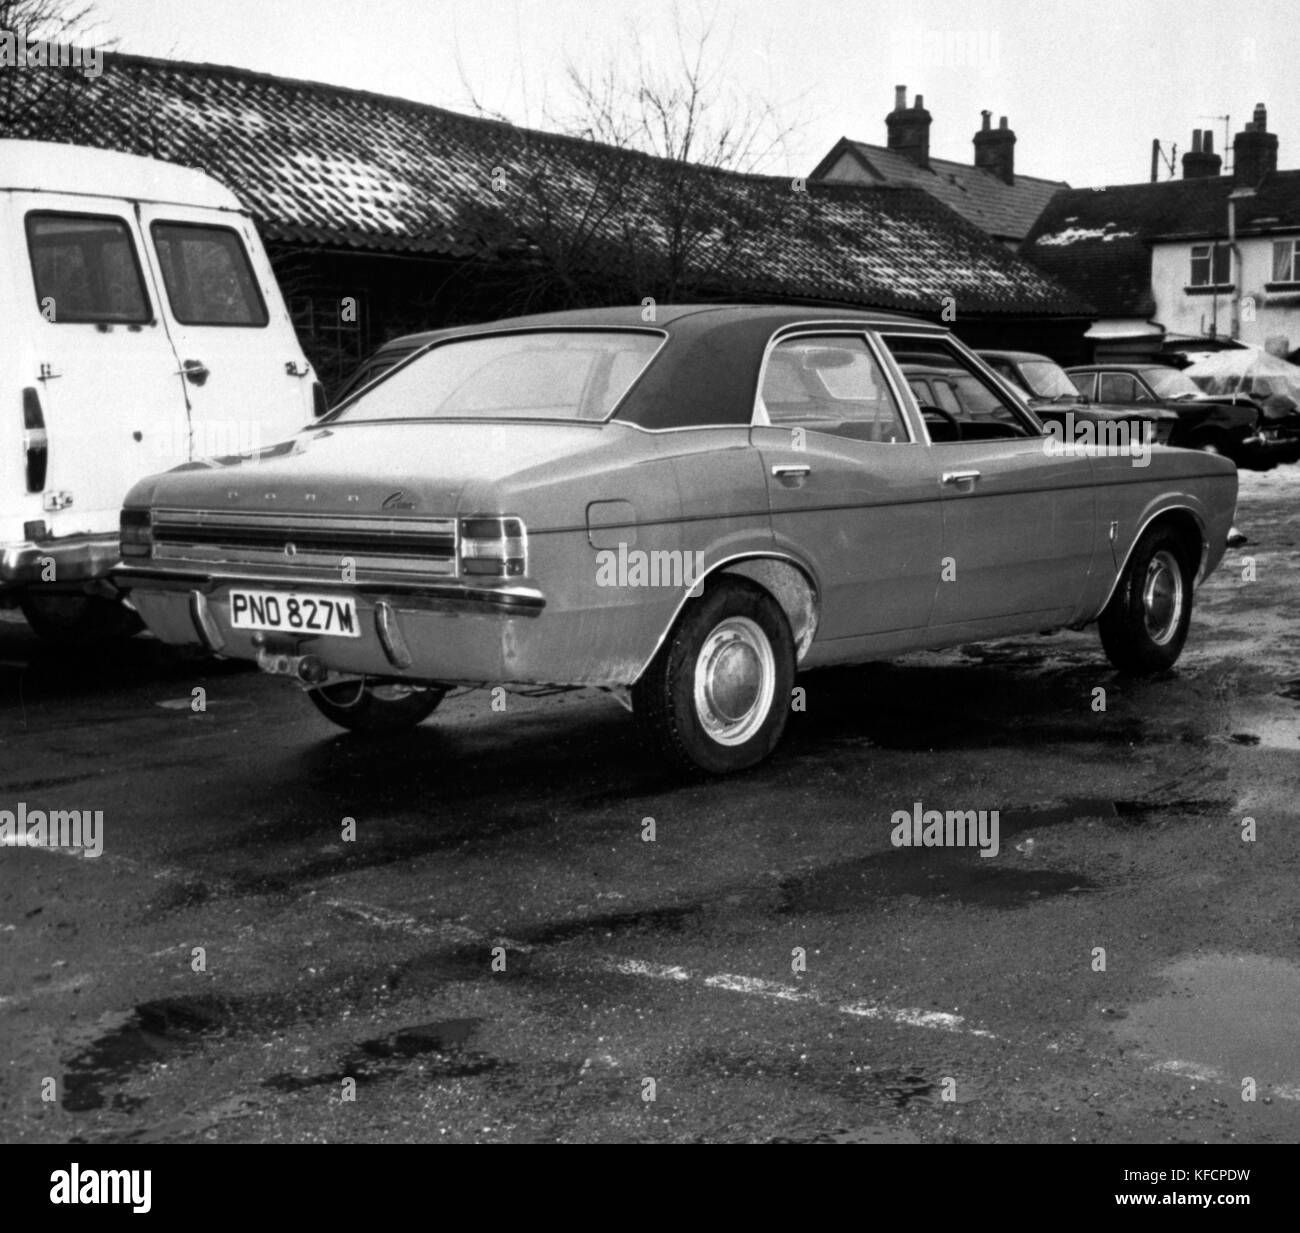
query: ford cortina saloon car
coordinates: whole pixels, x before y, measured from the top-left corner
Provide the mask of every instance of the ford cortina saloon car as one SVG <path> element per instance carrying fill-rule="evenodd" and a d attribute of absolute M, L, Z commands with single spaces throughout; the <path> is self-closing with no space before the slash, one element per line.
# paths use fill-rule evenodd
<path fill-rule="evenodd" d="M 790 712 L 796 671 L 1096 622 L 1106 654 L 1120 670 L 1152 674 L 1176 662 L 1188 631 L 1194 588 L 1220 560 L 1236 503 L 1236 468 L 1225 458 L 1155 446 L 1141 459 L 1051 448 L 1040 421 L 947 330 L 901 316 L 810 307 L 662 306 L 650 322 L 634 307 L 536 316 L 439 332 L 292 439 L 250 455 L 189 464 L 137 484 L 122 511 L 120 585 L 158 638 L 248 660 L 298 681 L 323 714 L 347 729 L 378 731 L 420 723 L 456 685 L 595 686 L 619 692 L 670 763 L 716 773 L 750 767 L 774 750 Z M 963 415 L 917 401 L 898 359 L 978 383 L 988 394 Z"/>

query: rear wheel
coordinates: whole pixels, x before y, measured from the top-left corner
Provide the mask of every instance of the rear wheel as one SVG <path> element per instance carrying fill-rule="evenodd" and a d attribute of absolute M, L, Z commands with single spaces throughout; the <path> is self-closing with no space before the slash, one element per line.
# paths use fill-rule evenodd
<path fill-rule="evenodd" d="M 722 578 L 689 602 L 674 631 L 632 691 L 634 713 L 662 755 L 677 768 L 723 774 L 748 768 L 765 759 L 777 745 L 785 726 L 794 678 L 795 656 L 790 626 L 782 610 L 764 590 L 738 579 Z"/>
<path fill-rule="evenodd" d="M 1112 664 L 1122 671 L 1142 676 L 1169 669 L 1178 659 L 1185 641 L 1191 617 L 1193 567 L 1186 539 L 1167 527 L 1153 527 L 1143 535 L 1131 554 L 1115 592 L 1098 622 L 1103 647 Z"/>
<path fill-rule="evenodd" d="M 130 637 L 143 629 L 143 623 L 137 614 L 118 601 L 99 596 L 71 592 L 29 593 L 20 600 L 22 611 L 30 627 L 41 638 L 60 645 L 89 645 L 107 640 Z"/>
<path fill-rule="evenodd" d="M 436 709 L 448 691 L 444 688 L 413 689 L 403 686 L 383 685 L 360 679 L 308 690 L 308 697 L 320 712 L 333 723 L 350 731 L 369 734 L 398 732 L 418 725 Z"/>

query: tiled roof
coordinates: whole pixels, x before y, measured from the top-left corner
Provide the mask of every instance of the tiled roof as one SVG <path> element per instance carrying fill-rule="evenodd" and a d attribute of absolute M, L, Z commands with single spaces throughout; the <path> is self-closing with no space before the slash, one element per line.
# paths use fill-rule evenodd
<path fill-rule="evenodd" d="M 667 235 L 656 202 L 682 187 L 679 166 L 640 154 L 370 93 L 222 67 L 110 53 L 97 80 L 77 79 L 73 101 L 7 135 L 61 140 L 146 154 L 202 167 L 237 192 L 270 240 L 307 245 L 470 258 L 562 248 L 577 266 L 620 260 L 637 262 L 667 250 Z M 955 297 L 957 313 L 1077 315 L 1087 310 L 1076 297 L 928 195 L 911 187 L 794 184 L 791 180 L 691 168 L 685 184 L 701 242 L 685 262 L 695 292 L 821 300 L 936 313 L 945 295 Z"/>
<path fill-rule="evenodd" d="M 847 152 L 865 171 L 879 182 L 920 187 L 992 236 L 1018 242 L 1024 238 L 1055 193 L 1069 186 L 1062 182 L 1016 174 L 1013 186 L 983 168 L 938 158 L 929 158 L 930 169 L 922 168 L 903 153 L 881 146 L 842 139 L 814 172 L 814 176 L 823 174 Z"/>
<path fill-rule="evenodd" d="M 1148 316 L 1156 310 L 1151 287 L 1151 244 L 1159 239 L 1226 238 L 1229 195 L 1236 185 L 1231 175 L 1063 191 L 1052 200 L 1021 247 L 1020 253 L 1091 301 L 1103 316 Z M 1300 228 L 1300 171 L 1269 172 L 1255 187 L 1256 195 L 1239 202 L 1236 209 L 1238 233 L 1243 235 Z"/>

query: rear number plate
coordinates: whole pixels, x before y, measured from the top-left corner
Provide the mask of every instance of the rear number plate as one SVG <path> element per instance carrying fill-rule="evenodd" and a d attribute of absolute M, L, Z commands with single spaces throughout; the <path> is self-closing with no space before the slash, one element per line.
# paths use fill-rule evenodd
<path fill-rule="evenodd" d="M 229 595 L 232 628 L 358 638 L 360 634 L 356 602 L 353 597 L 266 591 L 232 590 Z"/>

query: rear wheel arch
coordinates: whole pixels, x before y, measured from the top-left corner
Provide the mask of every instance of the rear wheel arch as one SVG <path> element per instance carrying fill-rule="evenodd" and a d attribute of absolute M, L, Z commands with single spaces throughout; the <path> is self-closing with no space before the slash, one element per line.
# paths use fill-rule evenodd
<path fill-rule="evenodd" d="M 747 579 L 766 591 L 782 609 L 789 623 L 795 647 L 796 662 L 801 661 L 810 647 L 815 636 L 820 615 L 819 598 L 816 586 L 805 570 L 791 561 L 773 557 L 752 557 L 724 564 L 714 571 L 713 576 L 734 575 Z"/>

